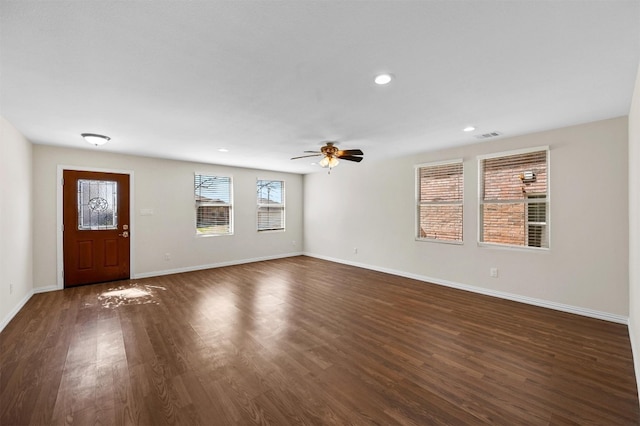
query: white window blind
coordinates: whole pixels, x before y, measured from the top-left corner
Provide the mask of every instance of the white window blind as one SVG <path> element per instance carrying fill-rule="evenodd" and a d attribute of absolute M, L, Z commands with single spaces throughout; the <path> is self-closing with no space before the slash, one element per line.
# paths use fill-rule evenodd
<path fill-rule="evenodd" d="M 460 159 L 452 162 L 422 165 L 417 168 L 417 239 L 440 241 L 462 242 L 463 238 L 463 164 Z"/>
<path fill-rule="evenodd" d="M 480 186 L 481 199 L 480 212 L 480 242 L 517 246 L 549 248 L 549 232 L 548 213 L 549 209 L 548 188 L 548 149 L 544 148 L 522 153 L 503 155 L 481 159 L 479 164 L 481 173 Z"/>
<path fill-rule="evenodd" d="M 285 230 L 285 200 L 284 181 L 274 180 L 257 180 L 257 230 L 262 231 Z"/>
<path fill-rule="evenodd" d="M 232 181 L 230 177 L 212 176 L 208 175 L 196 174 L 194 184 L 196 211 L 196 230 L 199 235 L 227 235 L 233 233 L 232 196 Z"/>

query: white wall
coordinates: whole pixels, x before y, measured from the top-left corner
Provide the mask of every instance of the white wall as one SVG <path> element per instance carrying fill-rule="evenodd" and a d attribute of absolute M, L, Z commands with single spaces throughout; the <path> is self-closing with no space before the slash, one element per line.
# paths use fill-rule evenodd
<path fill-rule="evenodd" d="M 33 291 L 32 256 L 32 213 L 33 209 L 32 198 L 32 145 L 7 121 L 0 116 L 0 276 L 0 332 L 31 296 Z"/>
<path fill-rule="evenodd" d="M 639 68 L 629 116 L 629 236 L 630 240 L 629 245 L 629 329 L 635 363 L 636 380 L 640 394 L 640 68 Z"/>
<path fill-rule="evenodd" d="M 458 148 L 389 160 L 383 164 L 364 161 L 359 164 L 343 162 L 328 175 L 324 173 L 306 175 L 304 185 L 305 254 L 315 256 L 486 293 L 626 323 L 628 312 L 628 240 L 627 117 L 622 117 L 577 126 L 517 137 L 500 139 Z M 545 251 L 480 247 L 477 243 L 478 181 L 476 156 L 486 154 L 542 145 L 550 146 L 551 250 Z M 415 241 L 415 184 L 414 165 L 422 163 L 456 158 L 464 158 L 464 245 L 457 245 Z M 499 278 L 489 278 L 489 267 L 499 267 Z M 389 141 L 389 149 L 393 150 L 393 141 Z"/>
<path fill-rule="evenodd" d="M 134 211 L 132 224 L 134 277 L 148 276 L 292 255 L 300 252 L 302 247 L 302 175 L 292 174 L 113 154 L 94 149 L 69 149 L 35 144 L 33 148 L 34 186 L 34 232 L 39 237 L 34 249 L 34 286 L 37 291 L 54 287 L 57 281 L 57 228 L 56 224 L 58 179 L 57 174 L 58 165 L 78 167 L 133 171 L 133 201 Z M 195 213 L 193 193 L 194 172 L 233 177 L 235 233 L 231 236 L 199 237 L 195 235 Z M 258 178 L 285 180 L 286 197 L 286 231 L 257 233 L 256 228 L 256 182 Z M 142 209 L 153 209 L 153 215 L 140 215 Z M 171 261 L 165 260 L 165 253 L 170 253 Z"/>

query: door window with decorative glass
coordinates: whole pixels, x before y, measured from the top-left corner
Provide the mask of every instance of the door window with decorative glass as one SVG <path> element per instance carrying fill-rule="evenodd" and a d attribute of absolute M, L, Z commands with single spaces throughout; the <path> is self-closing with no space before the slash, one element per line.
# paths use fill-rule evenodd
<path fill-rule="evenodd" d="M 100 180 L 78 179 L 77 183 L 78 193 L 78 230 L 112 230 L 118 228 L 117 202 L 118 192 L 117 182 Z"/>

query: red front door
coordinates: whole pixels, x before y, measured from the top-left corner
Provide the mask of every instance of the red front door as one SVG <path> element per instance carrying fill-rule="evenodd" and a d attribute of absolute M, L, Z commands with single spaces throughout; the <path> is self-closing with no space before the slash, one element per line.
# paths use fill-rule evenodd
<path fill-rule="evenodd" d="M 131 230 L 129 224 L 129 175 L 124 174 L 63 170 L 63 246 L 64 268 L 64 286 L 68 287 L 86 284 L 126 279 L 130 277 L 130 236 Z"/>

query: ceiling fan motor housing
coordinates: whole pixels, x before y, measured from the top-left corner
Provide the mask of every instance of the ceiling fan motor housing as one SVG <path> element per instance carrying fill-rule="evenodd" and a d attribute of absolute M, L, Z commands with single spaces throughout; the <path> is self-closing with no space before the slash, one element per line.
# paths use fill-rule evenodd
<path fill-rule="evenodd" d="M 327 142 L 326 145 L 321 148 L 321 151 L 325 156 L 334 157 L 337 152 L 338 152 L 338 148 L 334 146 L 334 142 Z"/>

